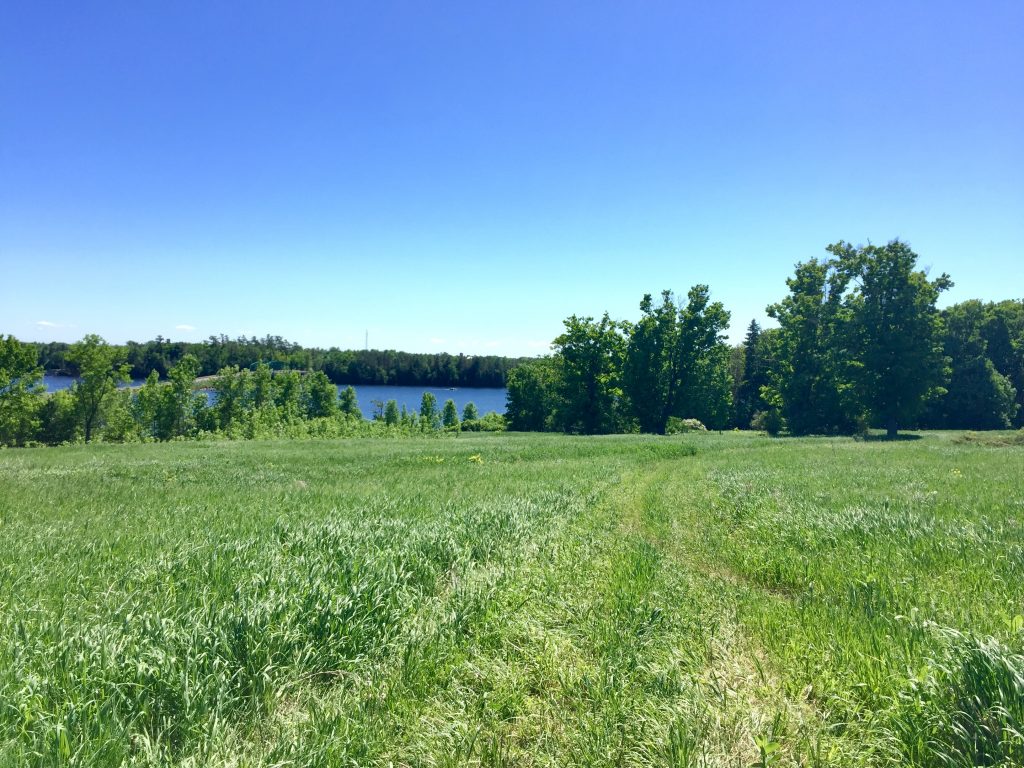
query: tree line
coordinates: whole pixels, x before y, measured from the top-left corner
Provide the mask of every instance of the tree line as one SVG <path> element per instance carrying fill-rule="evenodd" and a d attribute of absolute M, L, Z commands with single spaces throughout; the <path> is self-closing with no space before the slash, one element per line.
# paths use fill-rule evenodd
<path fill-rule="evenodd" d="M 144 379 L 154 370 L 162 380 L 166 380 L 171 369 L 187 355 L 195 357 L 199 364 L 199 376 L 210 376 L 229 366 L 253 369 L 262 362 L 273 369 L 323 371 L 332 383 L 343 385 L 390 385 L 444 387 L 503 387 L 508 371 L 520 362 L 521 358 L 400 352 L 393 350 L 353 350 L 306 348 L 277 336 L 229 338 L 221 334 L 197 343 L 167 340 L 161 336 L 146 342 L 130 341 L 117 348 L 133 379 Z M 47 372 L 76 376 L 79 368 L 69 353 L 71 344 L 53 342 L 37 344 L 38 363 Z"/>
<path fill-rule="evenodd" d="M 394 399 L 382 404 L 372 421 L 364 420 L 352 385 L 340 391 L 324 371 L 274 370 L 263 361 L 252 369 L 226 365 L 204 383 L 205 389 L 196 390 L 202 363 L 188 352 L 167 370 L 165 380 L 153 369 L 141 386 L 126 388 L 131 372 L 123 347 L 108 345 L 98 335 L 89 335 L 69 347 L 64 358 L 78 376 L 70 388 L 47 394 L 42 386 L 43 368 L 39 365 L 36 347 L 9 336 L 0 338 L 0 447 L 90 441 L 98 437 L 107 442 L 224 438 L 230 439 L 375 436 L 469 430 L 495 431 L 504 429 L 504 419 L 496 414 L 480 415 L 472 402 L 465 406 L 461 419 L 452 400 L 439 407 L 433 393 L 424 393 L 419 411 L 400 409 Z"/>
<path fill-rule="evenodd" d="M 907 244 L 896 240 L 885 245 L 856 247 L 842 241 L 827 247 L 828 257 L 801 262 L 787 281 L 788 294 L 766 310 L 780 327 L 765 330 L 752 320 L 743 344 L 732 348 L 725 342 L 730 315 L 704 284 L 692 287 L 684 300 L 665 290 L 658 301 L 645 294 L 636 321 L 572 316 L 564 321 L 564 332 L 553 341 L 554 354 L 516 366 L 508 375 L 508 417 L 510 429 L 584 433 L 637 432 L 666 433 L 693 419 L 710 428 L 753 428 L 795 434 L 855 434 L 876 426 L 894 437 L 900 428 L 1000 429 L 1024 424 L 1024 301 L 964 302 L 940 311 L 936 306 L 939 295 L 953 285 L 946 273 L 930 280 Z"/>
<path fill-rule="evenodd" d="M 946 273 L 930 280 L 908 245 L 897 240 L 882 246 L 829 245 L 827 257 L 799 263 L 786 283 L 789 293 L 766 309 L 779 327 L 764 330 L 752 320 L 743 344 L 731 348 L 724 339 L 731 315 L 703 284 L 692 287 L 684 299 L 664 290 L 659 300 L 644 295 L 635 321 L 570 316 L 553 344 L 553 355 L 519 362 L 506 358 L 304 349 L 277 337 L 230 340 L 220 336 L 194 346 L 162 340 L 114 347 L 91 335 L 74 345 L 33 345 L 0 336 L 0 445 L 90 440 L 99 428 L 105 440 L 162 439 L 216 435 L 229 437 L 343 435 L 377 427 L 362 420 L 351 388 L 338 397 L 334 384 L 345 377 L 360 383 L 463 385 L 507 382 L 509 428 L 580 433 L 639 432 L 664 433 L 698 424 L 713 428 L 761 429 L 774 434 L 854 434 L 878 426 L 894 436 L 900 428 L 999 429 L 1024 425 L 1024 300 L 987 303 L 972 299 L 938 311 L 937 298 L 953 284 Z M 394 403 L 380 403 L 373 420 L 386 428 L 413 431 L 453 426 L 450 411 L 424 401 L 420 412 L 402 413 Z M 44 397 L 40 383 L 44 366 L 79 376 L 72 389 Z M 463 429 L 501 429 L 502 419 L 463 415 Z M 216 365 L 212 400 L 193 390 L 193 381 Z M 117 387 L 142 370 L 149 372 L 144 387 L 129 391 Z"/>

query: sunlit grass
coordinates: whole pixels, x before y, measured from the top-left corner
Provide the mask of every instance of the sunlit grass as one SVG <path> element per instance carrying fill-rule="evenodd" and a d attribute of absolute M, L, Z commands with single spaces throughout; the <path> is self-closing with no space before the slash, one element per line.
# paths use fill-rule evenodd
<path fill-rule="evenodd" d="M 465 436 L 460 438 L 70 447 L 0 452 L 0 766 L 666 765 L 1018 765 L 1024 758 L 1024 619 L 1024 447 L 945 434 L 894 443 L 709 434 L 674 437 Z"/>

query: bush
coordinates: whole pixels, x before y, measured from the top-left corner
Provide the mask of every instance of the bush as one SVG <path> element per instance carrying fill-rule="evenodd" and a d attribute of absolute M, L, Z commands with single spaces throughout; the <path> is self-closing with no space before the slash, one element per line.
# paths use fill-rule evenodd
<path fill-rule="evenodd" d="M 77 440 L 79 436 L 78 423 L 74 400 L 69 390 L 61 390 L 46 396 L 39 410 L 39 421 L 40 425 L 38 436 L 40 441 L 49 445 L 56 445 Z"/>
<path fill-rule="evenodd" d="M 751 428 L 755 430 L 762 431 L 772 436 L 776 436 L 780 434 L 785 427 L 785 421 L 779 409 L 772 408 L 767 411 L 760 411 L 754 414 L 751 420 Z"/>
<path fill-rule="evenodd" d="M 481 432 L 499 432 L 507 430 L 507 422 L 504 416 L 493 412 L 489 412 L 482 417 L 477 419 L 464 420 L 461 424 L 462 431 Z"/>
<path fill-rule="evenodd" d="M 666 426 L 666 434 L 671 435 L 692 432 L 701 432 L 708 431 L 706 427 L 700 420 L 691 418 L 685 419 L 677 417 L 670 417 Z"/>

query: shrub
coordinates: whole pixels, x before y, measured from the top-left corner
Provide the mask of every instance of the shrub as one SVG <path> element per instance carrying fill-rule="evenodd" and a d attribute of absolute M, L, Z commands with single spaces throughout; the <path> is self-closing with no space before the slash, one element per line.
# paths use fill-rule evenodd
<path fill-rule="evenodd" d="M 508 427 L 505 417 L 495 412 L 489 412 L 479 419 L 464 420 L 461 425 L 462 431 L 481 432 L 497 432 L 506 431 Z"/>
<path fill-rule="evenodd" d="M 782 432 L 785 427 L 785 422 L 780 410 L 776 408 L 772 408 L 766 411 L 760 411 L 754 414 L 751 420 L 751 428 L 755 430 L 762 431 L 772 436 L 776 436 Z"/>
<path fill-rule="evenodd" d="M 672 435 L 693 432 L 700 432 L 707 431 L 706 427 L 700 420 L 691 418 L 684 419 L 677 417 L 670 417 L 666 426 L 666 434 Z"/>

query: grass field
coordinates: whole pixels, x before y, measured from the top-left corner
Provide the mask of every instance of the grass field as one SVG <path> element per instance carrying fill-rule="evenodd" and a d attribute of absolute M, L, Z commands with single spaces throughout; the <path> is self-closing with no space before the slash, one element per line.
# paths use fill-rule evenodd
<path fill-rule="evenodd" d="M 944 434 L 897 442 L 770 438 L 728 433 L 667 438 L 492 435 L 439 439 L 102 445 L 0 452 L 0 766 L 515 766 L 1022 765 L 1024 751 L 1024 445 Z"/>

